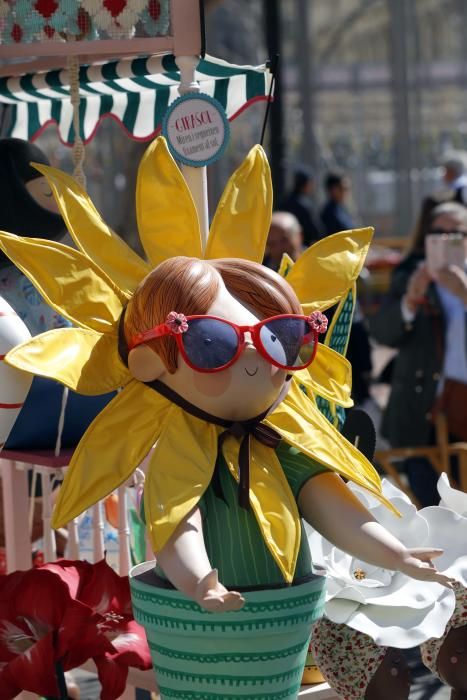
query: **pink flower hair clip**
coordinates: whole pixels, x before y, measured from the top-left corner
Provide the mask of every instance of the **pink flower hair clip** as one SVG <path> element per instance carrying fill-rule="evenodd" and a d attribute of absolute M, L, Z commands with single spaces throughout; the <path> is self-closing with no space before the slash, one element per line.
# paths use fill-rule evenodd
<path fill-rule="evenodd" d="M 314 311 L 308 318 L 309 321 L 312 327 L 317 333 L 322 334 L 326 332 L 328 327 L 328 320 L 326 316 L 322 313 L 318 311 Z"/>
<path fill-rule="evenodd" d="M 188 329 L 188 324 L 186 316 L 182 314 L 178 314 L 176 311 L 171 311 L 168 315 L 166 319 L 165 324 L 173 334 L 180 334 L 185 333 Z"/>

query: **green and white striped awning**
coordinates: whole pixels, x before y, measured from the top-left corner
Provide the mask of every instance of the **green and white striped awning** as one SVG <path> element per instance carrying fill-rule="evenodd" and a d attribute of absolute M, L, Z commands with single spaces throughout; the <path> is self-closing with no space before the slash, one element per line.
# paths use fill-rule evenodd
<path fill-rule="evenodd" d="M 109 116 L 121 123 L 131 137 L 137 140 L 149 140 L 160 130 L 163 117 L 168 106 L 177 98 L 180 76 L 173 55 L 128 59 L 80 67 L 80 123 L 81 137 L 86 143 L 92 138 L 102 118 Z M 8 135 L 28 140 L 36 138 L 47 125 L 57 123 L 60 138 L 63 143 L 71 145 L 74 139 L 70 98 L 68 71 L 64 69 L 12 77 L 0 78 L 0 102 L 12 106 Z M 219 59 L 207 56 L 198 63 L 196 77 L 202 91 L 214 97 L 224 106 L 229 120 L 233 119 L 252 102 L 267 98 L 271 80 L 271 74 L 266 66 L 240 66 L 227 63 Z"/>

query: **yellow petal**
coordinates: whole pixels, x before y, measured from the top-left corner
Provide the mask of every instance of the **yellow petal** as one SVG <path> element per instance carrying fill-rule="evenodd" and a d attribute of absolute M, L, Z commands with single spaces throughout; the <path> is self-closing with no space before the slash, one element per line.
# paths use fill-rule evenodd
<path fill-rule="evenodd" d="M 285 441 L 324 466 L 370 491 L 383 503 L 398 515 L 398 510 L 382 494 L 380 477 L 372 465 L 359 450 L 343 437 L 320 412 L 298 387 L 296 383 L 292 382 L 290 391 L 285 399 L 265 421 L 268 424 L 280 433 Z"/>
<path fill-rule="evenodd" d="M 353 406 L 353 401 L 350 396 L 352 384 L 352 369 L 348 360 L 339 353 L 320 343 L 315 357 L 308 369 L 312 387 L 314 392 L 330 401 L 338 404 L 347 408 Z"/>
<path fill-rule="evenodd" d="M 315 395 L 315 389 L 308 368 L 299 372 L 294 372 L 294 376 L 292 382 L 296 384 L 296 387 L 300 389 L 300 392 L 293 393 L 293 403 L 295 408 L 300 408 L 303 415 L 307 416 L 308 412 L 309 401 L 313 402 L 313 407 L 318 408 L 317 398 L 321 398 Z M 332 424 L 338 427 L 338 418 L 336 414 L 336 405 L 334 401 L 325 401 L 332 417 Z M 319 408 L 320 412 L 323 412 L 321 408 Z M 329 416 L 326 417 L 330 420 Z"/>
<path fill-rule="evenodd" d="M 332 306 L 341 299 L 358 276 L 362 268 L 372 237 L 374 228 L 364 228 L 338 233 L 327 237 L 315 243 L 300 256 L 288 273 L 287 280 L 294 289 L 306 314 L 310 313 L 315 310 L 324 310 Z"/>
<path fill-rule="evenodd" d="M 209 259 L 218 258 L 241 258 L 259 262 L 263 260 L 266 241 L 270 225 L 272 209 L 272 186 L 269 165 L 265 154 L 261 146 L 256 145 L 249 153 L 243 162 L 230 178 L 218 205 L 211 227 L 205 257 Z"/>
<path fill-rule="evenodd" d="M 96 418 L 87 430 L 76 449 L 59 493 L 53 515 L 52 524 L 54 528 L 62 527 L 89 507 L 105 497 L 126 481 L 148 453 L 157 438 L 170 405 L 169 401 L 134 379 L 110 402 Z"/>
<path fill-rule="evenodd" d="M 144 500 L 146 523 L 153 548 L 156 553 L 162 549 L 182 519 L 194 508 L 209 485 L 212 477 L 217 455 L 217 436 L 219 431 L 215 426 L 190 415 L 177 406 L 171 404 L 160 436 L 150 460 L 149 469 L 145 483 Z"/>
<path fill-rule="evenodd" d="M 84 254 L 65 245 L 51 241 L 17 236 L 0 231 L 0 248 L 31 281 L 50 306 L 78 326 L 106 333 L 114 331 L 126 299 L 106 274 L 102 271 Z"/>
<path fill-rule="evenodd" d="M 272 449 L 252 439 L 251 444 L 250 473 L 250 502 L 266 545 L 282 573 L 286 582 L 291 583 L 294 575 L 301 538 L 300 518 L 295 500 L 277 456 Z M 223 444 L 223 453 L 232 476 L 239 482 L 238 472 L 239 442 L 229 437 Z"/>
<path fill-rule="evenodd" d="M 77 246 L 95 262 L 127 295 L 132 294 L 139 282 L 150 272 L 151 267 L 136 254 L 124 241 L 107 226 L 94 206 L 89 196 L 76 181 L 73 177 L 57 169 L 40 164 L 33 164 L 47 179 L 68 229 Z"/>
<path fill-rule="evenodd" d="M 168 258 L 181 255 L 202 258 L 202 244 L 198 217 L 195 205 L 185 180 L 170 153 L 163 137 L 158 137 L 147 149 L 141 161 L 138 171 L 136 194 L 137 217 L 140 239 L 153 268 Z"/>
<path fill-rule="evenodd" d="M 293 372 L 292 385 L 290 386 L 295 385 L 309 400 L 315 401 L 313 385 L 311 379 L 308 368 L 302 370 Z M 301 394 L 297 392 L 294 392 L 294 400 L 298 400 Z M 305 401 L 303 410 L 306 412 L 307 401 L 306 403 Z"/>
<path fill-rule="evenodd" d="M 16 347 L 7 354 L 5 361 L 10 365 L 27 372 L 54 379 L 80 394 L 89 395 L 99 395 L 115 390 L 127 384 L 131 379 L 131 375 L 119 357 L 117 347 L 117 336 L 83 329 L 65 328 L 48 331 L 27 341 Z"/>

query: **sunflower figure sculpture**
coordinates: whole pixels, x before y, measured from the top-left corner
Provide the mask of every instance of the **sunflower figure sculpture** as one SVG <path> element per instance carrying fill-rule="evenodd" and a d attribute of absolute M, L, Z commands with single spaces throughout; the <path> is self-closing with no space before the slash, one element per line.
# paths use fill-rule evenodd
<path fill-rule="evenodd" d="M 53 242 L 0 233 L 0 248 L 16 263 L 53 307 L 77 326 L 41 334 L 7 353 L 6 362 L 24 371 L 52 378 L 83 394 L 98 394 L 121 389 L 86 431 L 74 454 L 55 508 L 53 524 L 59 528 L 124 482 L 152 448 L 144 491 L 144 516 L 156 560 L 132 571 L 132 590 L 135 618 L 145 626 L 163 698 L 297 697 L 312 622 L 322 614 L 325 579 L 314 574 L 308 545 L 302 534 L 301 516 L 356 556 L 372 559 L 389 568 L 400 568 L 416 577 L 448 582 L 427 563 L 432 553 L 416 558 L 374 522 L 356 501 L 339 476 L 366 488 L 385 503 L 377 473 L 361 453 L 342 437 L 317 408 L 315 394 L 340 407 L 350 407 L 350 366 L 343 356 L 317 341 L 326 324 L 322 312 L 346 297 L 360 271 L 373 234 L 370 228 L 336 234 L 310 247 L 291 268 L 286 280 L 261 265 L 271 216 L 272 194 L 268 164 L 262 149 L 256 145 L 229 181 L 217 208 L 204 251 L 196 209 L 186 184 L 162 137 L 148 147 L 138 171 L 136 202 L 139 233 L 148 261 L 141 259 L 105 224 L 85 192 L 66 174 L 48 167 L 37 166 L 48 180 L 78 250 Z"/>

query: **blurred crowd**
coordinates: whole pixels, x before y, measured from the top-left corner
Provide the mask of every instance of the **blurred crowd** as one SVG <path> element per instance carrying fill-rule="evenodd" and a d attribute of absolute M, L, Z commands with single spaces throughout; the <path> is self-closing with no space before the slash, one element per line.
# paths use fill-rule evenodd
<path fill-rule="evenodd" d="M 352 365 L 353 397 L 356 406 L 364 409 L 372 416 L 383 445 L 394 448 L 421 448 L 435 446 L 440 439 L 438 417 L 444 416 L 445 438 L 451 442 L 467 441 L 467 151 L 447 153 L 442 162 L 442 183 L 440 189 L 427 196 L 420 204 L 418 216 L 408 241 L 401 237 L 406 245 L 396 265 L 393 258 L 389 284 L 377 308 L 363 309 L 358 304 L 354 313 L 347 355 Z M 350 179 L 344 172 L 329 172 L 323 180 L 321 193 L 311 171 L 301 167 L 295 173 L 292 188 L 273 214 L 265 255 L 264 264 L 278 271 L 284 253 L 294 261 L 305 248 L 333 233 L 354 228 L 361 224 L 352 216 Z M 415 454 L 398 464 L 420 505 L 434 505 L 439 499 L 436 488 L 438 475 L 427 457 Z M 391 359 L 374 377 L 374 354 L 385 347 L 392 348 Z M 389 398 L 382 403 L 375 399 L 374 386 L 382 383 L 390 385 Z M 458 474 L 458 464 L 453 456 L 451 467 L 454 480 Z M 315 203 L 320 194 L 323 204 L 319 209 Z M 365 269 L 366 285 L 372 273 Z"/>

